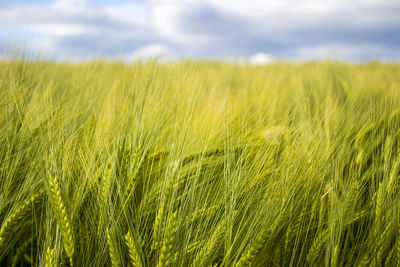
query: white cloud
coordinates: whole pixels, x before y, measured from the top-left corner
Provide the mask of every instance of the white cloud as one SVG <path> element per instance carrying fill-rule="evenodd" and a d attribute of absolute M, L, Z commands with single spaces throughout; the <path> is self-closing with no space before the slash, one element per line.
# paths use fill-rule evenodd
<path fill-rule="evenodd" d="M 363 61 L 364 59 L 372 56 L 372 58 L 379 58 L 385 61 L 400 61 L 400 46 L 388 51 L 384 46 L 375 44 L 363 44 L 359 45 L 339 44 L 323 44 L 325 45 L 309 46 L 305 46 L 297 48 L 294 53 L 292 59 L 299 61 L 303 61 L 312 59 L 319 60 L 327 58 L 343 60 L 359 61 Z"/>
<path fill-rule="evenodd" d="M 255 64 L 268 62 L 274 59 L 268 55 L 272 54 L 280 58 L 294 58 L 300 60 L 312 58 L 323 58 L 327 55 L 343 59 L 364 60 L 374 57 L 389 58 L 391 53 L 396 57 L 400 41 L 400 0 L 394 0 L 324 0 L 151 0 L 132 3 L 115 4 L 110 0 L 97 5 L 94 1 L 80 0 L 56 0 L 49 4 L 33 4 L 5 5 L 0 8 L 0 49 L 4 49 L 7 43 L 16 43 L 9 40 L 12 36 L 1 29 L 19 29 L 23 32 L 32 32 L 31 36 L 39 35 L 47 41 L 46 51 L 54 51 L 58 58 L 84 58 L 100 55 L 107 57 L 116 57 L 122 54 L 132 58 L 145 57 L 165 53 L 167 49 L 169 56 L 215 58 L 247 58 Z M 260 50 L 266 53 L 257 54 Z"/>
<path fill-rule="evenodd" d="M 82 7 L 87 5 L 87 1 L 85 0 L 54 0 L 52 6 L 62 8 Z"/>
<path fill-rule="evenodd" d="M 142 25 L 149 22 L 149 14 L 144 11 L 148 10 L 145 3 L 141 4 L 101 5 L 90 5 L 85 3 L 85 1 L 65 0 L 59 0 L 50 5 L 25 5 L 7 6 L 0 9 L 0 26 L 21 26 L 34 28 L 38 25 L 43 27 L 43 24 L 54 25 L 59 25 L 63 24 L 68 25 L 84 25 L 101 28 L 110 24 L 120 24 L 126 26 L 144 26 Z"/>
<path fill-rule="evenodd" d="M 166 38 L 179 43 L 203 43 L 209 41 L 212 37 L 208 34 L 193 32 L 188 32 L 184 30 L 185 26 L 185 19 L 196 13 L 202 6 L 201 1 L 185 0 L 180 1 L 151 1 L 150 10 L 152 17 L 152 24 L 157 31 L 159 33 Z"/>
<path fill-rule="evenodd" d="M 271 55 L 264 53 L 263 53 L 259 52 L 261 53 L 257 53 L 249 58 L 248 61 L 249 64 L 254 65 L 263 65 L 271 63 L 276 61 L 275 57 L 274 57 Z"/>
<path fill-rule="evenodd" d="M 144 61 L 151 60 L 166 60 L 168 59 L 169 51 L 167 47 L 161 44 L 151 44 L 153 45 L 149 45 L 141 47 L 137 49 L 131 53 L 127 54 L 125 57 L 127 61 L 133 61 L 140 60 Z"/>
<path fill-rule="evenodd" d="M 151 23 L 149 9 L 146 4 L 122 4 L 120 5 L 108 5 L 104 6 L 103 11 L 105 15 L 111 19 L 119 22 L 128 24 L 133 25 L 145 25 Z"/>
<path fill-rule="evenodd" d="M 65 0 L 59 0 L 49 5 L 16 5 L 6 6 L 0 9 L 0 29 L 16 29 L 21 32 L 29 33 L 22 42 L 27 43 L 31 37 L 40 36 L 40 42 L 44 45 L 35 45 L 31 50 L 45 46 L 47 50 L 41 49 L 36 52 L 45 56 L 50 56 L 59 59 L 63 58 L 68 60 L 80 58 L 84 59 L 96 56 L 115 57 L 125 52 L 152 40 L 155 33 L 149 23 L 149 14 L 145 14 L 146 3 L 139 4 L 101 5 L 90 5 L 87 1 Z M 2 36 L 0 36 L 0 49 L 7 50 L 10 43 L 14 46 L 17 41 L 21 43 L 9 34 L 7 35 L 11 39 L 6 42 L 1 40 Z"/>
<path fill-rule="evenodd" d="M 33 26 L 31 26 L 32 30 L 37 31 L 43 34 L 54 36 L 72 36 L 85 34 L 92 33 L 92 34 L 98 32 L 97 28 L 90 25 L 80 24 L 68 23 L 70 24 L 64 23 L 58 23 L 50 24 L 44 23 L 46 24 L 37 24 Z"/>
<path fill-rule="evenodd" d="M 343 0 L 304 0 L 300 1 L 296 0 L 189 0 L 153 0 L 150 5 L 154 18 L 155 25 L 160 31 L 166 35 L 181 41 L 186 41 L 190 36 L 190 40 L 195 38 L 200 33 L 184 31 L 183 23 L 190 22 L 192 16 L 196 20 L 196 12 L 201 11 L 202 7 L 207 7 L 222 16 L 230 17 L 252 25 L 254 30 L 270 32 L 271 33 L 316 28 L 320 28 L 323 26 L 333 26 L 337 27 L 346 25 L 367 27 L 372 25 L 377 26 L 399 25 L 400 21 L 400 17 L 398 13 L 400 6 L 400 1 L 392 0 L 385 1 L 369 0 L 357 0 L 353 1 Z M 206 20 L 200 23 L 207 24 Z"/>

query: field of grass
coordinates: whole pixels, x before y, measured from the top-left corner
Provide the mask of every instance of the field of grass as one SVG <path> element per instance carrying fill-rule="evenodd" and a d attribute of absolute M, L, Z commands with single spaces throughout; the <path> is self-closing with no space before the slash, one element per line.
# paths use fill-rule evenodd
<path fill-rule="evenodd" d="M 266 66 L 242 66 L 224 63 L 200 62 L 185 62 L 163 65 L 152 63 L 137 63 L 130 65 L 114 62 L 93 62 L 74 64 L 16 60 L 0 62 L 0 266 L 7 266 L 112 266 L 363 266 L 400 265 L 400 65 L 374 63 L 355 65 L 334 62 L 306 63 L 301 65 L 280 63 Z"/>

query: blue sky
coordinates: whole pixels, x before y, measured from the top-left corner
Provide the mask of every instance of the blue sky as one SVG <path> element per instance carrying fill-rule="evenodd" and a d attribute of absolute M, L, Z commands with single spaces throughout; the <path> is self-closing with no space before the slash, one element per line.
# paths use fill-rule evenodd
<path fill-rule="evenodd" d="M 246 60 L 255 63 L 263 63 L 279 59 L 299 61 L 329 58 L 352 61 L 366 61 L 374 59 L 386 61 L 400 61 L 400 0 L 211 0 L 41 0 L 0 0 L 0 51 L 7 54 L 19 50 L 28 50 L 32 54 L 51 59 L 72 61 L 91 59 L 100 57 L 112 59 L 119 58 L 127 61 L 157 57 L 168 59 L 197 58 L 241 61 Z"/>

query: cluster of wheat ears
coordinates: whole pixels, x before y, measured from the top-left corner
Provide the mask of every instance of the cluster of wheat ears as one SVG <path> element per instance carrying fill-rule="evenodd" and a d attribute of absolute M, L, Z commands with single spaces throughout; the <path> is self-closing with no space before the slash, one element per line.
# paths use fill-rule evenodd
<path fill-rule="evenodd" d="M 297 65 L 282 63 L 259 67 L 207 62 L 185 62 L 162 65 L 150 62 L 127 65 L 117 62 L 92 62 L 73 64 L 26 60 L 0 61 L 0 266 L 317 266 L 365 266 L 400 265 L 400 65 L 374 63 L 355 65 L 332 62 L 308 63 Z"/>

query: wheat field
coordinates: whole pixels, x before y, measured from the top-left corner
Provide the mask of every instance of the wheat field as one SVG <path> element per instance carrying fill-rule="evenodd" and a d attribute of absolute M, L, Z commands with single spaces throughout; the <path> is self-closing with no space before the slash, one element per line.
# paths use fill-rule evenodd
<path fill-rule="evenodd" d="M 61 63 L 20 60 L 0 60 L 0 266 L 383 266 L 400 266 L 400 65 L 374 62 L 359 65 L 330 61 L 298 64 L 280 63 L 264 66 L 239 65 L 231 63 L 201 62 L 184 62 L 161 64 L 154 62 L 126 64 L 119 62 L 103 62 Z"/>

